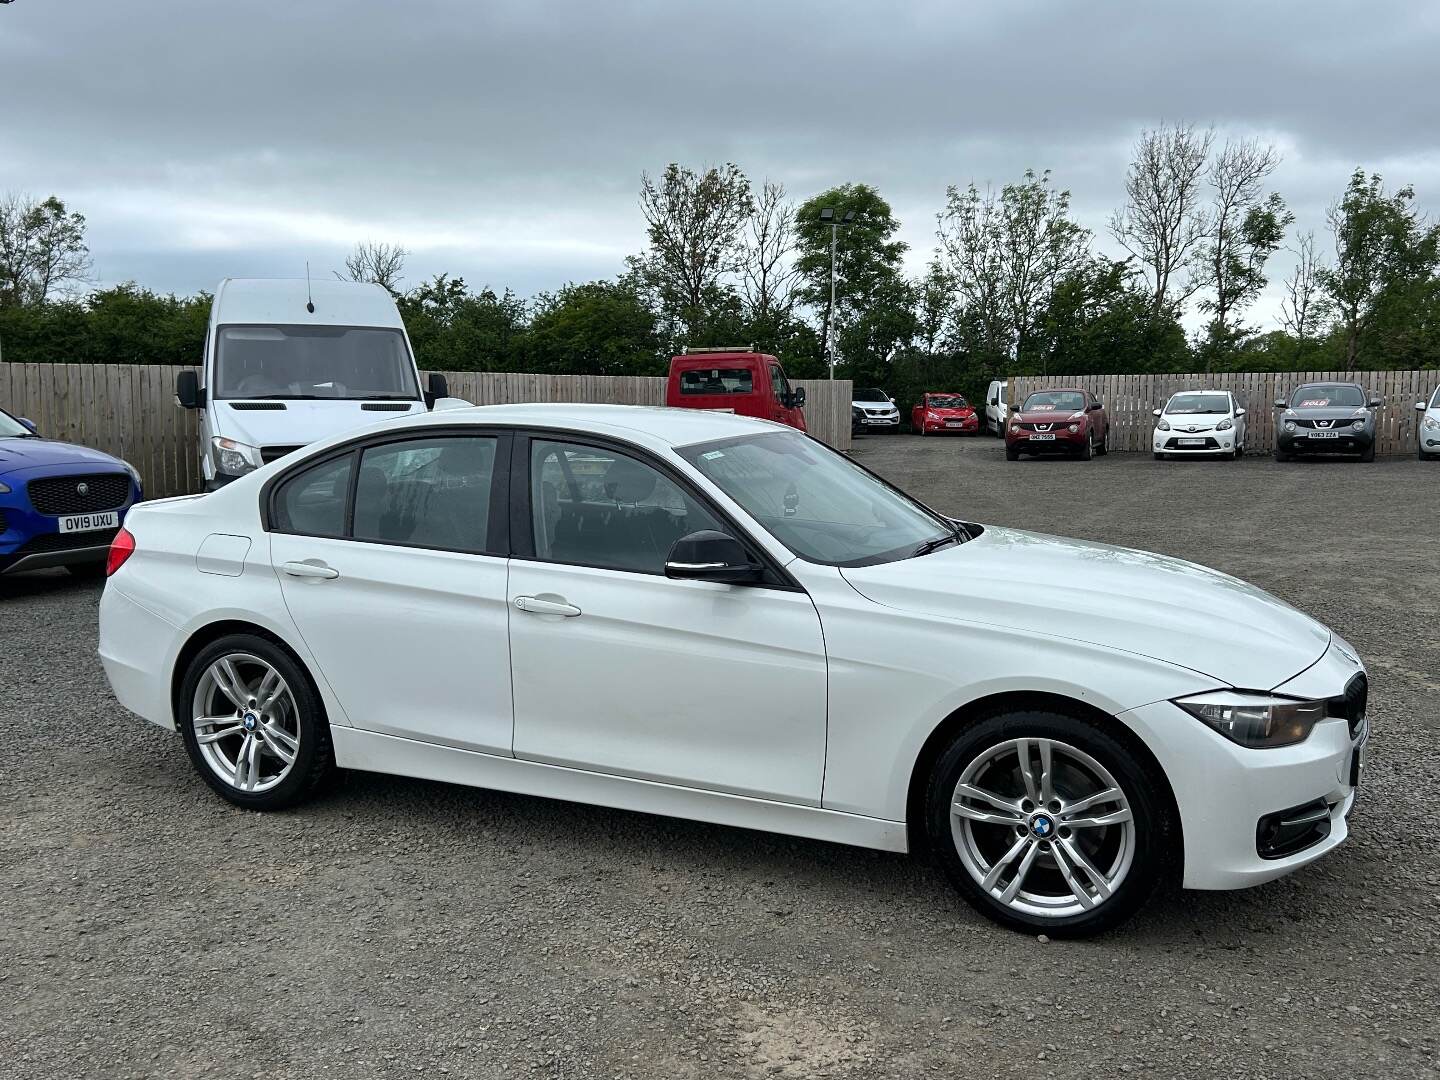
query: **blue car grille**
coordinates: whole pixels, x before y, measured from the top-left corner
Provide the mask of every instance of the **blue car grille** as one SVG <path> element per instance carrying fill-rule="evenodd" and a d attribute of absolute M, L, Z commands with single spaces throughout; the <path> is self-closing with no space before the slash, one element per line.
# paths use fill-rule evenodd
<path fill-rule="evenodd" d="M 91 513 L 122 508 L 131 496 L 131 479 L 129 473 L 121 472 L 50 477 L 30 481 L 27 488 L 31 504 L 39 514 L 50 516 Z"/>

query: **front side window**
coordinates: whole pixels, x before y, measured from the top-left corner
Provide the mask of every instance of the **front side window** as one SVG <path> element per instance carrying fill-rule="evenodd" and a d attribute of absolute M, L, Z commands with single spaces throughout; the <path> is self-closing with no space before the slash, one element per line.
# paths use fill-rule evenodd
<path fill-rule="evenodd" d="M 1022 412 L 1039 411 L 1055 412 L 1059 411 L 1074 412 L 1084 411 L 1087 406 L 1086 393 L 1071 391 L 1033 393 L 1027 397 L 1022 408 Z"/>
<path fill-rule="evenodd" d="M 685 370 L 680 373 L 680 394 L 685 395 L 711 395 L 748 394 L 753 392 L 753 374 L 750 368 L 711 368 Z"/>
<path fill-rule="evenodd" d="M 281 532 L 324 537 L 343 537 L 346 531 L 346 514 L 353 454 L 317 464 L 286 479 L 278 489 L 274 498 L 274 525 Z"/>
<path fill-rule="evenodd" d="M 224 399 L 304 400 L 308 399 L 419 400 L 420 396 L 409 351 L 401 331 L 381 328 L 282 325 L 278 326 L 225 326 L 218 332 L 214 397 Z"/>
<path fill-rule="evenodd" d="M 697 530 L 730 531 L 669 477 L 648 464 L 612 450 L 566 442 L 536 440 L 531 443 L 530 479 L 535 555 L 542 560 L 634 572 L 663 574 L 668 553 L 677 539 Z"/>
<path fill-rule="evenodd" d="M 498 441 L 493 437 L 460 435 L 410 440 L 369 447 L 363 450 L 355 494 L 353 539 L 475 553 L 486 552 L 490 517 L 489 513 Z"/>
<path fill-rule="evenodd" d="M 1184 393 L 1173 396 L 1165 410 L 1168 415 L 1192 415 L 1227 414 L 1230 410 L 1230 400 L 1227 394 L 1197 393 Z"/>
<path fill-rule="evenodd" d="M 1366 404 L 1364 396 L 1359 387 L 1341 384 L 1303 386 L 1295 392 L 1291 401 L 1291 408 L 1322 407 L 1362 407 Z"/>
<path fill-rule="evenodd" d="M 783 404 L 789 400 L 788 395 L 790 391 L 788 381 L 778 365 L 771 365 L 770 370 L 773 392 L 776 400 Z"/>
<path fill-rule="evenodd" d="M 799 434 L 773 433 L 678 448 L 680 455 L 740 506 L 787 548 L 810 561 L 839 566 L 866 565 L 909 557 L 929 542 L 952 534 L 950 524 L 849 461 Z"/>

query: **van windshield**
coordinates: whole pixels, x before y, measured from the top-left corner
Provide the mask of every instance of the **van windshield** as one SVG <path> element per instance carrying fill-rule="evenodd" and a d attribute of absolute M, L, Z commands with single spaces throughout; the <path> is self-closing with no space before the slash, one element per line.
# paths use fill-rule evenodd
<path fill-rule="evenodd" d="M 224 399 L 277 399 L 420 400 L 412 361 L 402 334 L 394 329 L 326 326 L 224 326 L 218 331 L 214 397 Z"/>

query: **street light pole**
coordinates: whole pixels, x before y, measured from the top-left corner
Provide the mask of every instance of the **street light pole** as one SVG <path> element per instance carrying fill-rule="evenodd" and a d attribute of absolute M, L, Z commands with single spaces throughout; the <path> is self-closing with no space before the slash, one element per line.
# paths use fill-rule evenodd
<path fill-rule="evenodd" d="M 828 223 L 831 228 L 830 273 L 830 296 L 826 322 L 826 338 L 829 379 L 833 381 L 835 377 L 836 353 L 834 334 L 834 316 L 836 297 L 836 283 L 837 277 L 836 258 L 838 226 L 851 224 L 855 217 L 855 210 L 847 210 L 842 218 L 837 219 L 834 208 L 821 208 L 820 217 L 821 223 Z"/>

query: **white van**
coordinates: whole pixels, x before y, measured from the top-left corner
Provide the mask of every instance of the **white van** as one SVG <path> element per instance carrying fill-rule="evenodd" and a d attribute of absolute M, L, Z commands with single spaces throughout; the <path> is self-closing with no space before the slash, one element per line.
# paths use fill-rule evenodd
<path fill-rule="evenodd" d="M 990 381 L 986 394 L 984 410 L 984 428 L 1003 438 L 1009 414 L 1008 393 L 1008 380 Z"/>
<path fill-rule="evenodd" d="M 201 372 L 186 371 L 177 376 L 177 400 L 182 407 L 202 410 L 200 452 L 207 492 L 309 443 L 363 424 L 430 409 L 468 405 L 450 397 L 444 376 L 432 373 L 423 392 L 412 349 L 392 295 L 378 284 L 297 279 L 226 279 L 219 284 L 213 301 Z"/>

